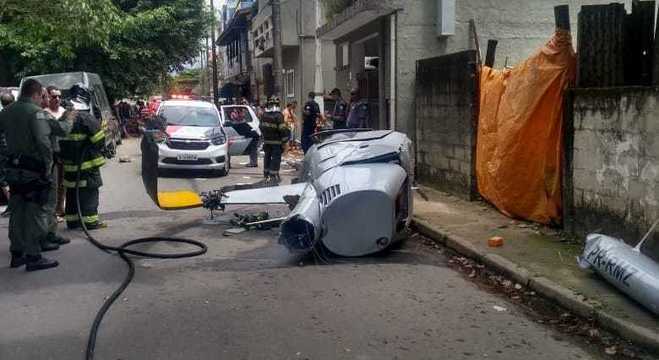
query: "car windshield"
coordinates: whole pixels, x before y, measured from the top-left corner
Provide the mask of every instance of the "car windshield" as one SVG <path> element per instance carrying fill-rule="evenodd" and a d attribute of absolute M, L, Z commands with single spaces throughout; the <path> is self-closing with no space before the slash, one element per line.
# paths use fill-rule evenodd
<path fill-rule="evenodd" d="M 211 108 L 206 108 L 186 106 L 163 106 L 160 112 L 160 114 L 166 121 L 168 125 L 192 126 L 209 127 L 218 126 L 220 122 L 218 114 Z"/>
<path fill-rule="evenodd" d="M 247 108 L 243 107 L 239 107 L 222 107 L 223 112 L 225 121 L 229 121 L 234 123 L 245 122 L 249 123 L 253 121 L 252 117 L 250 113 Z"/>

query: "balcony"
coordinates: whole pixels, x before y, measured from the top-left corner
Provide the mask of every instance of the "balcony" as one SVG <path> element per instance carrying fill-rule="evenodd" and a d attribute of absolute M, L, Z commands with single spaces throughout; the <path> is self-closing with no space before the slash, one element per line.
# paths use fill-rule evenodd
<path fill-rule="evenodd" d="M 263 7 L 252 21 L 251 32 L 255 57 L 260 58 L 271 58 L 273 55 L 273 50 L 274 46 L 273 42 L 272 23 L 272 8 L 269 4 Z M 281 9 L 282 19 L 289 19 L 291 20 L 282 22 L 282 45 L 284 49 L 299 46 L 298 33 L 298 29 L 299 1 L 288 1 L 282 3 Z"/>

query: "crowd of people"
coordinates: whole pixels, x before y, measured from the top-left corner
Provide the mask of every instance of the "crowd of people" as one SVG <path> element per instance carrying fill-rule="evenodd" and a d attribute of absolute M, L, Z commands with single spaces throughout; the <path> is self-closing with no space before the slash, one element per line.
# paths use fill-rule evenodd
<path fill-rule="evenodd" d="M 68 228 L 75 229 L 85 225 L 87 229 L 92 230 L 106 227 L 98 217 L 99 188 L 102 184 L 100 168 L 104 163 L 105 132 L 101 120 L 92 115 L 84 89 L 70 90 L 72 97 L 63 102 L 61 90 L 52 86 L 45 88 L 37 80 L 29 79 L 22 84 L 18 100 L 10 94 L 0 94 L 3 108 L 0 112 L 0 153 L 2 160 L 1 183 L 4 195 L 8 198 L 8 206 L 5 212 L 10 218 L 9 233 L 11 259 L 10 268 L 26 267 L 27 272 L 57 267 L 59 262 L 42 256 L 42 252 L 57 250 L 62 245 L 68 244 L 70 240 L 57 234 L 58 223 L 65 221 Z"/>
<path fill-rule="evenodd" d="M 352 89 L 349 103 L 342 98 L 340 89 L 336 88 L 329 93 L 329 98 L 331 106 L 323 115 L 319 105 L 315 100 L 317 94 L 313 92 L 308 93 L 308 100 L 302 109 L 302 122 L 298 123 L 297 112 L 297 101 L 291 101 L 282 109 L 280 100 L 275 97 L 269 98 L 264 106 L 254 106 L 255 112 L 260 120 L 260 130 L 263 137 L 264 165 L 264 175 L 266 182 L 280 182 L 279 172 L 282 156 L 294 149 L 298 148 L 296 139 L 300 139 L 301 150 L 306 154 L 313 145 L 312 135 L 318 131 L 336 129 L 344 129 L 369 128 L 369 110 L 368 103 L 361 99 L 359 89 Z M 245 121 L 244 109 L 234 108 L 228 116 L 230 121 L 228 125 L 233 127 L 239 135 L 252 139 L 247 150 L 250 157 L 249 167 L 258 167 L 257 154 L 260 137 Z M 232 104 L 249 105 L 245 98 L 233 100 Z"/>

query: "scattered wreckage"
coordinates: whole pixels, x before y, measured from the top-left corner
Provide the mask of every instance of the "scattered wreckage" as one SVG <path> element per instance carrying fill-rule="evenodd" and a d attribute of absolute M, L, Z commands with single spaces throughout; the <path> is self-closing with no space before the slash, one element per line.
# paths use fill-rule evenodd
<path fill-rule="evenodd" d="M 579 266 L 583 269 L 592 269 L 621 291 L 637 301 L 655 314 L 659 316 L 659 265 L 649 257 L 642 253 L 641 249 L 645 241 L 659 222 L 658 220 L 636 247 L 629 246 L 623 240 L 599 234 L 591 234 L 587 236 L 584 252 L 578 259 Z"/>
<path fill-rule="evenodd" d="M 147 129 L 142 141 L 142 177 L 148 194 L 161 209 L 170 210 L 203 207 L 211 211 L 224 209 L 229 205 L 287 204 L 292 211 L 281 223 L 279 242 L 293 252 L 299 253 L 308 252 L 321 243 L 333 253 L 343 256 L 363 256 L 381 251 L 402 239 L 411 220 L 412 210 L 412 199 L 411 142 L 404 134 L 390 130 L 351 129 L 322 132 L 314 135 L 315 144 L 305 156 L 299 182 L 289 185 L 233 190 L 222 189 L 202 194 L 187 190 L 170 192 L 158 191 L 157 168 L 157 141 L 166 141 L 161 131 Z"/>

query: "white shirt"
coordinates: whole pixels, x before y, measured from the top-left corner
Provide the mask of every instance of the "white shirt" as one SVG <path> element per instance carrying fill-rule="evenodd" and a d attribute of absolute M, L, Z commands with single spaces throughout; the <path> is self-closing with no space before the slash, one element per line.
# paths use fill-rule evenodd
<path fill-rule="evenodd" d="M 59 120 L 62 116 L 66 110 L 63 107 L 59 106 L 57 111 L 53 111 L 50 107 L 47 107 L 45 110 L 50 114 L 57 120 Z"/>

